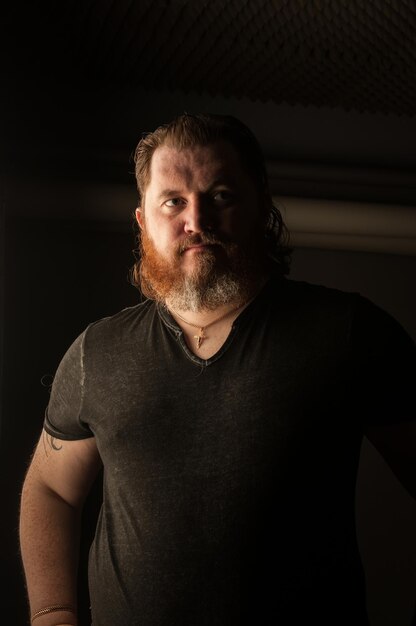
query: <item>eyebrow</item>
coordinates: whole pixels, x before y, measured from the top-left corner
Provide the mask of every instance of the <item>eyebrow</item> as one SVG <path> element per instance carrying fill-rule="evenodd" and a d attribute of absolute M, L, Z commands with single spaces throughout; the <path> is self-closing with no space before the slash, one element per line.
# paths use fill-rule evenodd
<path fill-rule="evenodd" d="M 227 186 L 232 186 L 232 180 L 224 178 L 217 178 L 203 193 L 208 193 L 214 188 L 222 185 Z M 183 193 L 177 189 L 166 188 L 159 193 L 157 198 L 160 200 L 168 196 L 173 197 L 179 196 Z"/>
<path fill-rule="evenodd" d="M 166 188 L 168 189 L 165 189 L 158 194 L 158 200 L 160 200 L 168 196 L 177 196 L 181 195 L 181 192 L 177 190 Z"/>
<path fill-rule="evenodd" d="M 231 186 L 235 184 L 235 182 L 229 177 L 223 176 L 223 177 L 215 179 L 208 189 L 208 191 L 216 187 L 221 186 Z"/>

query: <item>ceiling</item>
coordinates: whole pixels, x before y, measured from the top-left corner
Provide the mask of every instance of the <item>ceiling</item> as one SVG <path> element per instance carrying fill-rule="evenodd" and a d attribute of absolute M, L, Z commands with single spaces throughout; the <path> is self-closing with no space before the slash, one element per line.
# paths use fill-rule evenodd
<path fill-rule="evenodd" d="M 9 51 L 23 70 L 28 63 L 37 71 L 55 71 L 80 78 L 110 82 L 135 88 L 158 88 L 250 99 L 254 101 L 294 105 L 337 107 L 364 112 L 414 116 L 416 112 L 416 6 L 413 0 L 67 0 L 62 3 L 39 0 L 22 9 L 18 2 L 9 10 L 6 20 L 6 35 Z"/>
<path fill-rule="evenodd" d="M 67 0 L 63 3 L 40 0 L 23 8 L 17 3 L 2 8 L 1 61 L 4 88 L 4 138 L 7 146 L 7 171 L 16 182 L 16 177 L 28 176 L 51 191 L 55 180 L 72 179 L 68 193 L 60 193 L 61 208 L 74 188 L 74 179 L 100 184 L 100 197 L 114 208 L 107 210 L 114 218 L 115 185 L 134 194 L 131 155 L 142 133 L 151 130 L 180 112 L 202 110 L 237 115 L 253 129 L 265 152 L 273 192 L 285 197 L 363 202 L 416 207 L 416 5 L 413 0 Z M 43 192 L 32 189 L 31 211 L 40 211 L 49 202 L 43 195 L 37 207 L 35 199 Z M 24 202 L 22 186 L 10 205 L 21 212 Z M 85 211 L 90 201 L 71 200 Z M 58 215 L 56 199 L 49 200 Z"/>

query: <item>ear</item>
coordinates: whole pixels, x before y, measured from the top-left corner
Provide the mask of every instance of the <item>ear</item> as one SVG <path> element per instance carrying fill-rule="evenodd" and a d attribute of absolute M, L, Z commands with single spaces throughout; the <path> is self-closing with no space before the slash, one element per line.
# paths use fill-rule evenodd
<path fill-rule="evenodd" d="M 136 220 L 140 228 L 143 228 L 144 217 L 143 214 L 142 209 L 141 207 L 137 207 L 135 211 L 135 214 Z"/>

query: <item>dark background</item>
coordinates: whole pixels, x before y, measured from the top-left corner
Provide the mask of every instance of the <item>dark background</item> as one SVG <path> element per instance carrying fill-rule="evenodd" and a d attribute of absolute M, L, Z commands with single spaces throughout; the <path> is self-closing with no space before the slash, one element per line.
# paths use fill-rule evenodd
<path fill-rule="evenodd" d="M 27 624 L 27 608 L 17 540 L 19 495 L 26 467 L 40 432 L 53 373 L 69 344 L 88 323 L 138 301 L 139 293 L 129 284 L 128 273 L 133 261 L 134 234 L 131 223 L 136 197 L 131 156 L 141 134 L 183 112 L 203 111 L 235 114 L 252 128 L 264 148 L 272 189 L 292 232 L 293 258 L 291 277 L 360 292 L 391 312 L 416 339 L 416 188 L 415 165 L 416 111 L 414 42 L 416 18 L 412 3 L 369 2 L 214 2 L 67 1 L 62 8 L 47 2 L 3 8 L 1 42 L 1 215 L 0 228 L 1 369 L 2 591 L 2 610 L 9 608 L 16 626 Z M 357 491 L 358 536 L 368 583 L 368 602 L 372 626 L 409 626 L 414 611 L 416 582 L 416 505 L 371 445 L 364 440 Z M 99 498 L 99 484 L 88 502 L 85 516 L 81 578 L 81 607 L 86 615 L 85 560 Z"/>

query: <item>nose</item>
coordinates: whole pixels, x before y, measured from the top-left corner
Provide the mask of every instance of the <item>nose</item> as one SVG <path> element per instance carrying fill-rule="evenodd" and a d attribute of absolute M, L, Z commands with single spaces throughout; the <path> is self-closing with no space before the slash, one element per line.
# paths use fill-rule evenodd
<path fill-rule="evenodd" d="M 200 233 L 212 229 L 212 215 L 209 207 L 202 197 L 196 195 L 189 199 L 184 213 L 184 231 L 188 234 Z"/>

